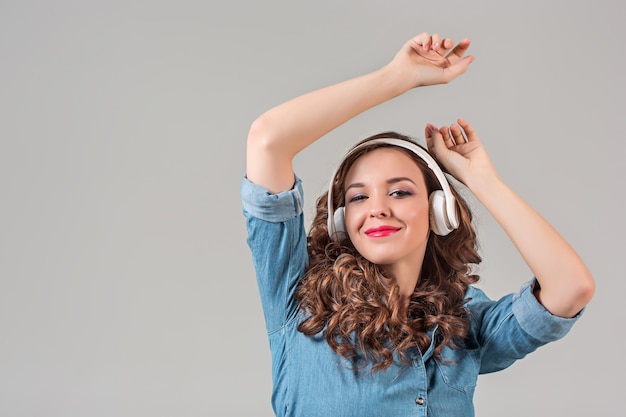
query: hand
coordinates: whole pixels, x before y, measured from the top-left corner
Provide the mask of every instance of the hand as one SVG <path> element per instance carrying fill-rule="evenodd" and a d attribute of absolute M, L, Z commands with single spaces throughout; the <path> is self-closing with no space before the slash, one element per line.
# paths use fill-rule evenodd
<path fill-rule="evenodd" d="M 425 135 L 428 149 L 437 159 L 455 178 L 471 188 L 471 184 L 482 179 L 488 179 L 498 176 L 483 145 L 469 122 L 458 118 L 458 124 L 453 124 L 449 127 L 445 126 L 440 128 L 428 123 L 425 128 Z"/>
<path fill-rule="evenodd" d="M 404 44 L 404 45 L 388 65 L 399 70 L 401 75 L 409 84 L 409 88 L 431 85 L 448 83 L 465 72 L 474 58 L 470 55 L 463 57 L 470 45 L 470 39 L 464 39 L 455 46 L 452 39 L 444 38 L 437 34 L 422 33 Z"/>

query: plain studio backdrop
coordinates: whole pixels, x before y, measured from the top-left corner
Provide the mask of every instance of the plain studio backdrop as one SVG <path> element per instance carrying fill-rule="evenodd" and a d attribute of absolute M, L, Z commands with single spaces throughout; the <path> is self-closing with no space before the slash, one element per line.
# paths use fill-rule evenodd
<path fill-rule="evenodd" d="M 266 109 L 296 95 L 379 68 L 390 60 L 405 41 L 423 31 L 440 33 L 457 41 L 469 36 L 476 59 L 467 73 L 449 85 L 419 89 L 362 114 L 312 146 L 294 162 L 306 188 L 306 217 L 311 220 L 315 198 L 325 190 L 336 161 L 354 141 L 379 131 L 396 130 L 422 139 L 425 123 L 448 124 L 463 116 L 474 124 L 502 177 L 569 239 L 596 277 L 598 292 L 567 338 L 542 348 L 506 370 L 479 378 L 475 401 L 478 416 L 613 416 L 626 414 L 624 338 L 624 188 L 625 5 L 620 0 L 584 1 L 328 1 L 77 1 L 2 1 L 0 18 L 0 416 L 272 416 L 270 357 L 239 198 L 239 186 L 244 172 L 246 135 L 251 122 Z M 469 199 L 476 212 L 482 257 L 480 286 L 494 299 L 513 291 L 532 276 L 508 239 L 475 199 Z"/>

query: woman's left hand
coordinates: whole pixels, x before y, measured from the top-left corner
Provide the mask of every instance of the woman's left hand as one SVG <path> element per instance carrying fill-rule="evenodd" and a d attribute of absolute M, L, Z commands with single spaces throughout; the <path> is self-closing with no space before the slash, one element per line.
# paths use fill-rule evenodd
<path fill-rule="evenodd" d="M 425 134 L 427 145 L 429 150 L 450 174 L 470 188 L 471 183 L 482 178 L 489 178 L 497 175 L 488 155 L 476 133 L 469 122 L 459 118 L 456 124 L 439 128 L 431 124 L 427 124 L 425 128 Z"/>

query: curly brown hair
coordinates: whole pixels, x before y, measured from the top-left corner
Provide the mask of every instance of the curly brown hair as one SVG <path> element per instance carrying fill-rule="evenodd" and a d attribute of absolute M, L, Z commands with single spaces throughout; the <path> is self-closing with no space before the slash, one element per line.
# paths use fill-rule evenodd
<path fill-rule="evenodd" d="M 480 276 L 473 273 L 474 266 L 481 262 L 477 249 L 476 235 L 472 225 L 472 214 L 466 202 L 454 187 L 450 184 L 458 203 L 460 226 L 444 237 L 430 233 L 419 279 L 406 309 L 399 295 L 399 288 L 394 278 L 388 274 L 383 266 L 372 263 L 359 254 L 347 237 L 338 243 L 329 237 L 327 223 L 327 192 L 320 196 L 316 202 L 317 210 L 307 237 L 307 244 L 310 260 L 307 270 L 296 291 L 297 299 L 306 316 L 299 324 L 298 330 L 309 337 L 322 332 L 330 347 L 358 369 L 371 363 L 373 372 L 386 369 L 393 363 L 395 351 L 402 362 L 407 363 L 407 350 L 416 346 L 423 353 L 432 342 L 427 332 L 436 327 L 434 356 L 441 360 L 441 351 L 445 346 L 460 347 L 469 329 L 468 313 L 464 307 L 466 291 L 469 285 L 478 281 Z M 338 169 L 332 191 L 334 207 L 344 206 L 344 179 L 353 162 L 363 154 L 377 148 L 391 145 L 378 143 L 364 148 L 347 158 Z M 414 152 L 396 147 L 411 157 L 421 169 L 429 192 L 442 188 L 432 171 Z M 407 136 L 391 131 L 368 137 L 359 144 L 378 138 L 395 138 L 415 142 Z"/>

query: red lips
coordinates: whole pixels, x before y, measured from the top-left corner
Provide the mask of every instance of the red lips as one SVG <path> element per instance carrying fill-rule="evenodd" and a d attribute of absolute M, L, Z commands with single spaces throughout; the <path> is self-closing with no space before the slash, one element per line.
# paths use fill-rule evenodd
<path fill-rule="evenodd" d="M 400 230 L 400 229 L 401 228 L 388 225 L 381 225 L 383 226 L 372 227 L 366 230 L 365 234 L 370 237 L 383 237 L 388 236 Z"/>

